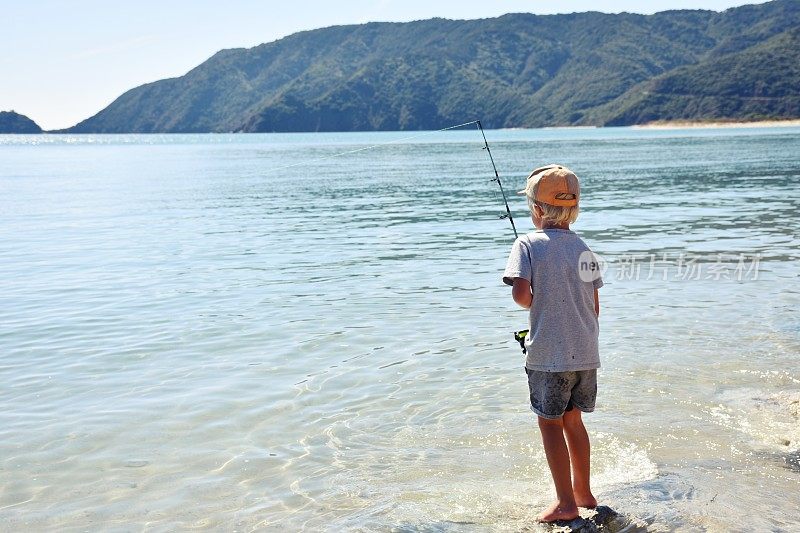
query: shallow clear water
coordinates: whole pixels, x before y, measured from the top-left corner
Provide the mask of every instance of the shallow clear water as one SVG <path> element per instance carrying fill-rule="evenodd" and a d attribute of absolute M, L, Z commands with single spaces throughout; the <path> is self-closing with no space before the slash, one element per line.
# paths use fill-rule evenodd
<path fill-rule="evenodd" d="M 407 137 L 407 133 L 144 136 L 0 136 L 0 530 L 221 529 L 227 530 L 500 531 L 536 530 L 532 518 L 552 498 L 550 480 L 527 395 L 522 355 L 510 335 L 526 321 L 499 280 L 513 237 L 508 221 L 497 219 L 502 207 L 477 130 L 441 132 L 334 158 L 330 155 Z M 593 478 L 598 499 L 624 514 L 624 523 L 651 530 L 795 530 L 800 527 L 800 315 L 800 129 L 642 130 L 624 129 L 488 131 L 487 135 L 507 191 L 519 190 L 530 168 L 553 160 L 571 166 L 583 180 L 582 214 L 574 228 L 609 264 L 601 294 L 601 368 L 598 410 L 585 418 L 593 444 Z M 512 197 L 518 228 L 531 229 L 523 201 Z"/>

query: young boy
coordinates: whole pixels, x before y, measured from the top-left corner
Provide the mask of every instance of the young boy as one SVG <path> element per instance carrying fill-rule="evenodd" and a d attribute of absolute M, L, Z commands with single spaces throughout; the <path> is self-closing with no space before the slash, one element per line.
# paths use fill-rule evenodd
<path fill-rule="evenodd" d="M 527 187 L 519 193 L 526 195 L 536 231 L 518 238 L 513 245 L 503 277 L 504 284 L 512 285 L 512 297 L 517 304 L 529 310 L 529 332 L 525 340 L 527 355 L 525 367 L 529 384 L 531 408 L 536 414 L 548 463 L 556 489 L 557 501 L 538 516 L 540 521 L 572 520 L 578 516 L 578 507 L 594 508 L 597 504 L 590 487 L 590 442 L 580 412 L 592 412 L 595 406 L 596 390 L 596 369 L 600 367 L 598 348 L 599 310 L 598 289 L 603 285 L 597 263 L 587 245 L 568 227 L 578 217 L 580 189 L 577 176 L 564 166 L 549 165 L 534 170 L 527 179 Z"/>

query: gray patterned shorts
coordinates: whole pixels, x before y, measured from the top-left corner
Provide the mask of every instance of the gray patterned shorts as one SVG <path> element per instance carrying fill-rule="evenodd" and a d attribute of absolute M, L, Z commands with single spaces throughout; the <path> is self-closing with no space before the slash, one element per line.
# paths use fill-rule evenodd
<path fill-rule="evenodd" d="M 531 410 L 543 418 L 554 419 L 560 418 L 565 412 L 570 410 L 574 407 L 584 412 L 592 412 L 595 407 L 597 388 L 597 369 L 587 370 L 559 372 L 549 372 L 526 369 L 530 393 Z"/>

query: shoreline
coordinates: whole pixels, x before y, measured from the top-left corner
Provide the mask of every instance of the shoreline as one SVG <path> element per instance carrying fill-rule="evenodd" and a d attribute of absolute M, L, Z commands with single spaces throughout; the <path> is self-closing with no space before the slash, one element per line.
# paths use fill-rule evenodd
<path fill-rule="evenodd" d="M 675 120 L 662 120 L 624 126 L 600 126 L 592 125 L 570 126 L 546 126 L 534 128 L 520 127 L 496 128 L 500 131 L 531 130 L 587 130 L 621 128 L 640 129 L 645 130 L 737 128 L 800 127 L 800 118 L 794 119 L 747 121 L 724 120 L 710 121 Z M 267 133 L 292 134 L 329 133 L 402 133 L 408 132 L 421 133 L 435 132 L 439 130 L 371 130 L 325 131 L 320 132 L 304 131 L 280 132 L 153 132 L 146 133 L 122 132 L 111 133 L 103 132 L 70 133 L 60 130 L 44 130 L 39 133 L 0 133 L 0 135 L 31 136 L 68 135 L 219 135 L 228 135 L 232 134 L 241 135 L 261 135 Z"/>
<path fill-rule="evenodd" d="M 787 127 L 800 126 L 800 119 L 787 119 L 785 120 L 770 120 L 748 121 L 705 121 L 675 120 L 657 121 L 636 125 L 632 125 L 631 128 L 636 129 L 668 129 L 701 128 L 749 128 L 772 127 Z"/>

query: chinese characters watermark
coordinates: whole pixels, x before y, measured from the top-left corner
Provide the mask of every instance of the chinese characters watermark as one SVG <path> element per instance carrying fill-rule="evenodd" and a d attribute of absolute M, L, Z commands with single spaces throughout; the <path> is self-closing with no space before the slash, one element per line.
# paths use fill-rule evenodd
<path fill-rule="evenodd" d="M 759 270 L 762 257 L 760 253 L 731 255 L 718 253 L 712 255 L 677 253 L 626 254 L 604 258 L 592 252 L 584 252 L 579 259 L 579 273 L 583 281 L 592 281 L 598 277 L 622 281 L 634 280 L 681 281 L 706 280 L 754 281 L 759 279 Z"/>

